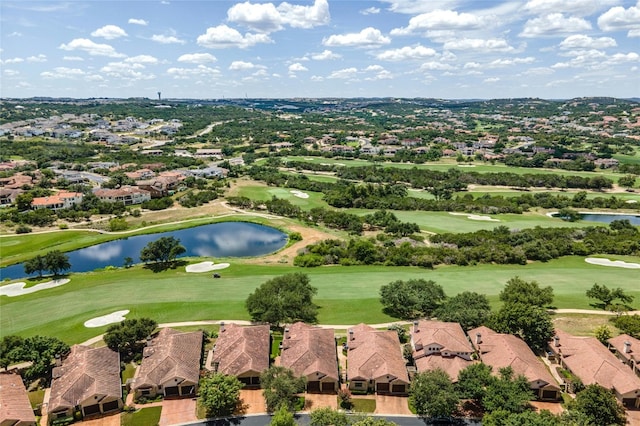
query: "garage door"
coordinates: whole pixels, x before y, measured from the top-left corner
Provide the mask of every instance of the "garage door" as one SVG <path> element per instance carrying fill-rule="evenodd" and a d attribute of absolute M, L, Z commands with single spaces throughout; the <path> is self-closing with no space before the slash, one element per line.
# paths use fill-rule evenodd
<path fill-rule="evenodd" d="M 179 395 L 179 390 L 177 386 L 173 386 L 171 387 L 165 387 L 165 396 L 170 396 Z"/>
<path fill-rule="evenodd" d="M 377 383 L 376 386 L 376 391 L 379 392 L 389 392 L 389 383 Z"/>
<path fill-rule="evenodd" d="M 320 382 L 318 381 L 310 381 L 308 382 L 307 383 L 307 391 L 311 393 L 319 393 L 321 388 L 320 387 Z"/>
<path fill-rule="evenodd" d="M 406 386 L 404 385 L 393 385 L 392 388 L 392 392 L 395 393 L 405 393 L 406 391 Z"/>
<path fill-rule="evenodd" d="M 100 406 L 97 404 L 93 404 L 95 405 L 85 406 L 83 410 L 84 411 L 84 415 L 86 416 L 94 414 L 100 413 Z"/>
<path fill-rule="evenodd" d="M 116 401 L 113 401 L 103 404 L 103 411 L 106 412 L 115 410 L 119 408 L 119 404 L 118 400 L 114 400 Z"/>
<path fill-rule="evenodd" d="M 194 385 L 191 385 L 187 386 L 183 386 L 181 390 L 181 395 L 185 396 L 186 395 L 191 395 L 195 393 L 195 387 Z"/>
<path fill-rule="evenodd" d="M 542 399 L 553 400 L 557 399 L 558 397 L 557 392 L 553 390 L 543 390 L 542 395 Z"/>
<path fill-rule="evenodd" d="M 331 393 L 336 391 L 336 387 L 335 382 L 324 382 L 321 384 L 322 388 L 322 392 Z"/>

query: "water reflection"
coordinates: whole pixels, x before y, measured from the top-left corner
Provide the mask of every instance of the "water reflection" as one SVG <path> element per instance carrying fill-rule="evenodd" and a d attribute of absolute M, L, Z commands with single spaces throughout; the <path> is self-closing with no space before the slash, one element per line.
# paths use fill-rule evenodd
<path fill-rule="evenodd" d="M 72 266 L 71 272 L 84 272 L 111 266 L 123 266 L 125 257 L 131 257 L 135 262 L 139 262 L 140 251 L 150 242 L 160 238 L 172 236 L 178 238 L 187 251 L 182 256 L 219 257 L 240 257 L 265 255 L 281 248 L 286 244 L 287 235 L 277 230 L 266 226 L 242 222 L 224 222 L 175 231 L 129 237 L 125 239 L 113 241 L 66 253 Z M 13 279 L 25 277 L 23 263 L 0 269 L 0 279 L 8 278 Z"/>

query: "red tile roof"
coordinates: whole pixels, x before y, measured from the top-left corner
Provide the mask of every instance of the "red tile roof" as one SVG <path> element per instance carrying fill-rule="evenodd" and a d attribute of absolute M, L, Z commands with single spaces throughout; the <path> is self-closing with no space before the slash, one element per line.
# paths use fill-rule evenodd
<path fill-rule="evenodd" d="M 627 334 L 622 334 L 608 340 L 611 347 L 615 348 L 619 355 L 621 357 L 628 361 L 633 360 L 636 364 L 640 363 L 640 339 L 637 339 Z M 627 349 L 625 347 L 627 343 L 629 344 Z"/>
<path fill-rule="evenodd" d="M 0 424 L 9 424 L 13 425 L 17 422 L 25 422 L 19 424 L 24 425 L 29 424 L 36 425 L 36 419 L 32 408 L 28 398 L 27 392 L 19 374 L 5 373 L 0 373 Z"/>
<path fill-rule="evenodd" d="M 297 322 L 286 329 L 283 337 L 280 364 L 285 367 L 292 369 L 298 376 L 321 378 L 325 377 L 338 380 L 338 373 L 336 344 L 334 336 L 334 330 L 314 327 L 301 322 Z"/>
<path fill-rule="evenodd" d="M 376 379 L 387 375 L 409 384 L 408 374 L 406 368 L 406 363 L 403 357 L 397 332 L 392 330 L 379 331 L 364 324 L 360 324 L 348 330 L 348 350 L 347 373 L 350 380 L 357 379 Z"/>
<path fill-rule="evenodd" d="M 241 326 L 234 324 L 229 324 L 220 330 L 218 339 L 215 346 L 213 357 L 213 363 L 218 363 L 218 371 L 224 374 L 238 376 L 248 373 L 254 373 L 258 375 L 269 367 L 270 347 L 270 331 L 268 325 L 245 326 Z"/>

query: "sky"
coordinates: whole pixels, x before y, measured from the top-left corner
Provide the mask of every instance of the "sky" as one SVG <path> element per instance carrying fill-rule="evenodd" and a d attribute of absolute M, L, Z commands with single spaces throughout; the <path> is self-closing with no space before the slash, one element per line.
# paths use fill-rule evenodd
<path fill-rule="evenodd" d="M 84 98 L 97 97 L 121 98 L 138 97 L 186 98 L 203 99 L 242 98 L 413 97 L 455 99 L 480 99 L 530 97 L 561 99 L 587 96 L 640 97 L 640 0 L 300 0 L 282 1 L 157 0 L 57 1 L 1 0 L 0 5 L 0 98 L 25 98 L 37 96 Z"/>

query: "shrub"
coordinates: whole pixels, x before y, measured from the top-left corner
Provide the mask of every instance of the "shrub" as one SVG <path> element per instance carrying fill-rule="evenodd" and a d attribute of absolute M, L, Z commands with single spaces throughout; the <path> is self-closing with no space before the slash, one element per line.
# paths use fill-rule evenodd
<path fill-rule="evenodd" d="M 29 226 L 23 225 L 19 225 L 16 229 L 16 234 L 24 234 L 32 232 L 32 230 Z"/>

